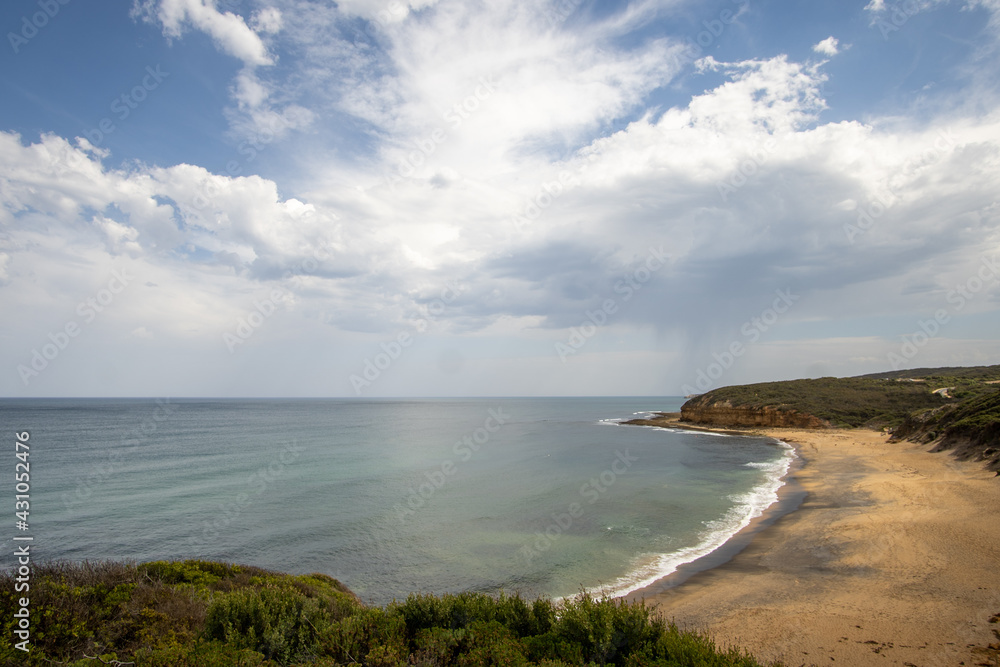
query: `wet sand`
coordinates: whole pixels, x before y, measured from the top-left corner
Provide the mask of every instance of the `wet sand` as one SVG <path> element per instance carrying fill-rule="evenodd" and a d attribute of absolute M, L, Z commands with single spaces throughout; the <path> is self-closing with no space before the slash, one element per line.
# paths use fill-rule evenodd
<path fill-rule="evenodd" d="M 945 453 L 928 453 L 923 445 L 887 442 L 887 435 L 869 430 L 829 430 L 755 429 L 794 445 L 802 461 L 783 492 L 783 508 L 761 518 L 738 537 L 727 553 L 687 569 L 629 597 L 642 597 L 682 627 L 706 631 L 721 645 L 743 647 L 763 661 L 780 661 L 787 665 L 1000 665 L 1000 652 L 987 649 L 1000 643 L 1000 623 L 990 620 L 1000 613 L 1000 479 L 975 463 L 957 461 Z"/>

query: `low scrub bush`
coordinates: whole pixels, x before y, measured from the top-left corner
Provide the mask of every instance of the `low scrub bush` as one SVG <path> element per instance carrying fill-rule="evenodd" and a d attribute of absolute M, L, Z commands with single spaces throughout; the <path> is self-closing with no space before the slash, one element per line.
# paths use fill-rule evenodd
<path fill-rule="evenodd" d="M 368 667 L 510 665 L 575 665 L 753 667 L 759 663 L 737 651 L 719 651 L 703 636 L 677 630 L 644 605 L 585 595 L 558 604 L 546 599 L 528 601 L 517 595 L 492 596 L 484 594 L 414 595 L 383 608 L 363 606 L 341 583 L 325 575 L 292 576 L 249 567 L 199 561 L 165 562 L 150 563 L 60 563 L 36 566 L 32 574 L 32 646 L 28 655 L 15 649 L 10 641 L 15 604 L 13 576 L 0 574 L 0 603 L 5 641 L 0 644 L 0 665 L 66 665 L 73 667 L 118 661 L 153 667 L 269 667 L 363 665 Z"/>

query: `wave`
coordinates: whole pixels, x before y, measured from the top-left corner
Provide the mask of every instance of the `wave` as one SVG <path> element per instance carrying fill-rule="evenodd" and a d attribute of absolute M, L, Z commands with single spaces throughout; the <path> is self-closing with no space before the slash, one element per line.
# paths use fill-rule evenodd
<path fill-rule="evenodd" d="M 713 437 L 731 438 L 734 437 L 747 437 L 742 435 L 735 435 L 726 433 L 722 433 L 711 431 L 707 431 L 688 429 L 677 429 L 682 430 L 693 435 L 701 435 Z"/>
<path fill-rule="evenodd" d="M 767 473 L 763 482 L 749 492 L 732 497 L 733 507 L 720 519 L 708 522 L 697 544 L 669 553 L 648 555 L 640 558 L 632 571 L 607 585 L 587 590 L 590 594 L 602 594 L 614 597 L 624 596 L 644 588 L 673 573 L 681 566 L 694 561 L 715 551 L 721 547 L 778 501 L 778 490 L 785 484 L 784 479 L 793 461 L 797 456 L 793 447 L 780 440 L 776 442 L 785 450 L 784 456 L 776 461 L 747 463 L 747 466 L 759 469 Z"/>
<path fill-rule="evenodd" d="M 638 428 L 654 429 L 672 434 L 681 433 L 693 435 L 701 435 L 713 437 L 729 438 L 736 437 L 747 437 L 743 435 L 725 433 L 689 428 L 666 426 L 655 426 L 636 424 L 628 424 L 622 423 L 629 420 L 624 418 L 618 418 L 614 419 L 604 419 L 597 423 L 603 424 L 618 425 L 629 427 Z M 645 414 L 656 414 L 654 413 L 642 413 Z"/>
<path fill-rule="evenodd" d="M 598 420 L 597 424 L 604 425 L 621 425 L 625 422 L 636 419 L 652 419 L 658 416 L 661 412 L 651 411 L 641 411 L 632 413 L 632 415 L 628 417 L 608 418 Z"/>

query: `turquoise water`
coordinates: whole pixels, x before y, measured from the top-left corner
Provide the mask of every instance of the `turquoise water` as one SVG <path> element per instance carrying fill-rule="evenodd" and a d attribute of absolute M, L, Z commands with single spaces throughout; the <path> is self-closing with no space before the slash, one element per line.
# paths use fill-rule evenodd
<path fill-rule="evenodd" d="M 788 448 L 768 440 L 616 425 L 636 413 L 679 410 L 679 398 L 481 398 L 409 400 L 226 400 L 0 399 L 0 425 L 9 434 L 27 429 L 31 434 L 31 530 L 38 559 L 220 559 L 299 573 L 322 572 L 338 578 L 367 601 L 381 605 L 411 592 L 512 591 L 560 597 L 588 589 L 624 594 L 715 548 L 772 502 L 792 454 Z M 13 498 L 12 475 L 3 475 L 2 497 Z"/>

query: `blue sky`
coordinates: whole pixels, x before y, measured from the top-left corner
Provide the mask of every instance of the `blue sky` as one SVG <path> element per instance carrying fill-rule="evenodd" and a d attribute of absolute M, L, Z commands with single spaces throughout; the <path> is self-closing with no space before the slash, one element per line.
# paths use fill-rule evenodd
<path fill-rule="evenodd" d="M 141 0 L 95 6 L 75 0 L 16 0 L 0 7 L 0 261 L 0 396 L 267 396 L 674 395 L 735 383 L 931 366 L 998 363 L 1000 320 L 1000 119 L 997 82 L 1000 3 L 995 0 L 809 1 L 466 2 L 443 0 Z"/>

